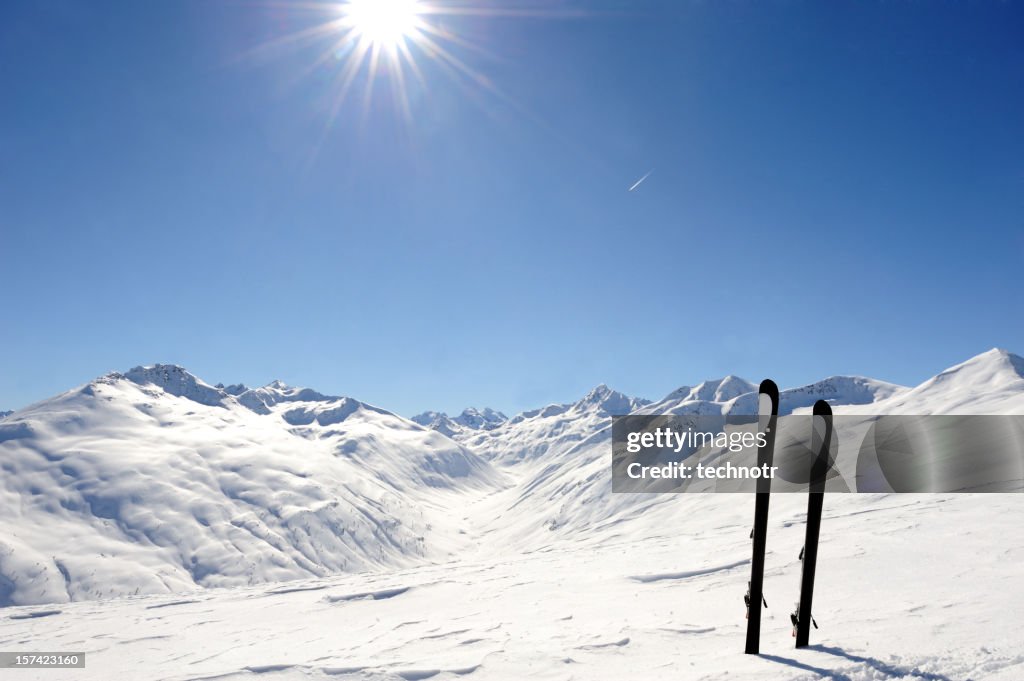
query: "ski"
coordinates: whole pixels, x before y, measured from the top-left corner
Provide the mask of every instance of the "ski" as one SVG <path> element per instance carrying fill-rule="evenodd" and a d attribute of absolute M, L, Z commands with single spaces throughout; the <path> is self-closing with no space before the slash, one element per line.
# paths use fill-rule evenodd
<path fill-rule="evenodd" d="M 758 654 L 762 605 L 768 607 L 763 595 L 763 581 L 770 495 L 771 478 L 766 476 L 757 479 L 756 484 L 754 525 L 751 534 L 753 547 L 751 577 L 745 599 L 747 614 L 747 629 L 745 654 Z M 764 446 L 758 448 L 758 467 L 772 466 L 774 452 L 775 434 L 779 405 L 779 392 L 775 383 L 769 378 L 760 383 L 758 412 L 759 429 L 766 434 Z"/>
<path fill-rule="evenodd" d="M 830 446 L 832 435 L 832 413 L 830 405 L 825 400 L 818 400 L 813 407 L 814 424 L 812 442 L 812 450 L 817 448 L 817 454 L 810 468 L 808 506 L 805 542 L 799 557 L 802 563 L 800 600 L 791 616 L 793 627 L 793 635 L 796 639 L 796 647 L 800 648 L 808 646 L 811 625 L 818 627 L 812 616 L 813 592 L 826 476 L 830 463 Z"/>

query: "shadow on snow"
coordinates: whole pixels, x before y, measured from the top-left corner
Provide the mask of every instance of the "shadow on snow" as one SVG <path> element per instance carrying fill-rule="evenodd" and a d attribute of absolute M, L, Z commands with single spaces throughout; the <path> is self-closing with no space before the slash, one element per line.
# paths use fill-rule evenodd
<path fill-rule="evenodd" d="M 877 659 L 853 654 L 837 647 L 818 645 L 811 645 L 808 649 L 842 658 L 849 661 L 863 665 L 894 679 L 915 678 L 924 681 L 954 681 L 954 679 L 942 674 L 921 671 L 915 668 L 911 669 L 896 666 Z M 762 653 L 761 658 L 817 674 L 821 678 L 836 681 L 855 681 L 852 677 L 844 673 L 815 666 L 789 658 Z"/>

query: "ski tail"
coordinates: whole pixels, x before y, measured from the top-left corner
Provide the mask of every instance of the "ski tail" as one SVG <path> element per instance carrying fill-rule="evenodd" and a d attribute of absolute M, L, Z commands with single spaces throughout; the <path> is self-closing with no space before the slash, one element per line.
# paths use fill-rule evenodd
<path fill-rule="evenodd" d="M 809 483 L 808 508 L 805 542 L 800 557 L 802 568 L 800 599 L 795 610 L 791 615 L 793 630 L 797 648 L 806 647 L 809 643 L 810 627 L 819 628 L 812 615 L 812 602 L 826 477 L 830 466 L 830 451 L 833 424 L 831 407 L 825 400 L 819 400 L 813 407 L 814 420 L 812 446 L 817 449 L 817 455 L 810 469 Z"/>
<path fill-rule="evenodd" d="M 747 629 L 745 654 L 758 654 L 762 605 L 767 606 L 763 593 L 763 579 L 768 520 L 771 478 L 765 477 L 758 478 L 755 497 L 755 518 L 751 536 L 753 548 L 751 577 L 745 597 L 747 616 Z M 775 434 L 779 405 L 779 391 L 777 385 L 769 379 L 765 379 L 759 387 L 759 429 L 766 434 L 765 445 L 758 448 L 758 466 L 772 466 L 774 452 Z"/>

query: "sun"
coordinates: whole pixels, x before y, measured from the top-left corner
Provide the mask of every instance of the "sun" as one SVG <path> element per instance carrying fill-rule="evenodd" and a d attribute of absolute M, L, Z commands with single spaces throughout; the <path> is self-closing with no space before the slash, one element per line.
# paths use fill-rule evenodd
<path fill-rule="evenodd" d="M 416 38 L 421 21 L 420 16 L 424 9 L 419 0 L 351 0 L 340 7 L 341 11 L 346 23 L 359 38 L 370 46 L 379 49 L 396 50 L 408 39 Z"/>
<path fill-rule="evenodd" d="M 389 105 L 377 97 L 378 82 L 391 92 L 391 108 L 411 127 L 415 120 L 414 108 L 431 99 L 425 95 L 434 89 L 427 79 L 442 74 L 466 96 L 483 107 L 490 97 L 520 109 L 490 78 L 474 67 L 472 59 L 496 60 L 480 38 L 473 35 L 474 29 L 483 29 L 482 22 L 496 18 L 577 16 L 543 8 L 550 0 L 517 0 L 518 8 L 493 8 L 494 0 L 287 0 L 262 0 L 273 6 L 274 19 L 286 25 L 308 12 L 316 18 L 295 31 L 280 34 L 251 50 L 252 58 L 284 49 L 317 49 L 309 65 L 301 71 L 303 75 L 316 74 L 324 95 L 316 103 L 324 113 L 323 140 L 342 114 L 350 121 L 353 110 L 361 110 L 361 122 L 367 122 L 371 114 L 383 111 Z M 360 104 L 351 94 L 361 88 Z M 536 10 L 529 3 L 541 3 Z"/>

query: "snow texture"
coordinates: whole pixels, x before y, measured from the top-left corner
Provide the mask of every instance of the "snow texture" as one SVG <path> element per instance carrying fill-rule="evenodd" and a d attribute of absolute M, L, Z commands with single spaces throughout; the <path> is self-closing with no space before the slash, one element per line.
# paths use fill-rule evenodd
<path fill-rule="evenodd" d="M 85 670 L 19 670 L 17 678 L 62 679 L 527 679 L 689 679 L 1001 681 L 1024 678 L 1024 630 L 1013 622 L 1024 606 L 1024 495 L 831 495 L 826 498 L 820 554 L 811 649 L 793 651 L 788 615 L 797 594 L 806 499 L 780 494 L 772 500 L 761 656 L 743 656 L 743 594 L 749 574 L 749 529 L 754 499 L 735 495 L 612 495 L 608 462 L 611 415 L 631 412 L 740 413 L 756 407 L 755 385 L 734 377 L 683 388 L 652 404 L 600 386 L 575 403 L 545 407 L 506 419 L 485 410 L 470 414 L 450 436 L 410 420 L 347 397 L 334 397 L 276 382 L 261 388 L 209 386 L 179 367 L 157 365 L 109 375 L 3 418 L 0 428 L 0 603 L 0 650 L 80 650 L 88 653 Z M 995 349 L 958 365 L 911 389 L 861 377 L 836 377 L 782 392 L 783 412 L 807 410 L 816 398 L 829 399 L 837 413 L 1024 413 L 1024 359 Z"/>

